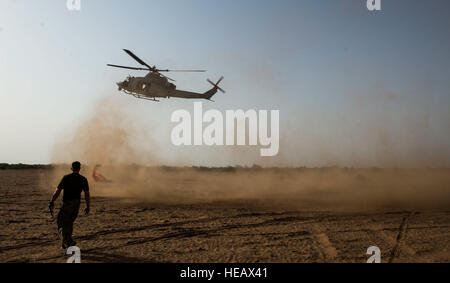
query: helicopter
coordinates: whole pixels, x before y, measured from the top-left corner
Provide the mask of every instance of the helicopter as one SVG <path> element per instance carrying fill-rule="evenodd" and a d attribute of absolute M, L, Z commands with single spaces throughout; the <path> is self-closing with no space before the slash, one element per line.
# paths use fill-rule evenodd
<path fill-rule="evenodd" d="M 143 77 L 134 77 L 129 75 L 123 82 L 117 82 L 118 90 L 137 98 L 160 102 L 155 98 L 167 98 L 174 97 L 188 99 L 204 99 L 212 101 L 211 98 L 218 90 L 225 93 L 223 89 L 219 87 L 219 83 L 223 80 L 223 76 L 215 83 L 208 79 L 206 81 L 213 85 L 213 87 L 204 93 L 200 93 L 176 89 L 176 85 L 170 82 L 174 80 L 160 73 L 163 72 L 205 72 L 205 70 L 179 70 L 159 69 L 155 66 L 151 66 L 146 63 L 129 50 L 122 49 L 131 57 L 144 67 L 131 67 L 111 64 L 107 64 L 107 66 L 126 69 L 148 71 L 147 75 Z"/>

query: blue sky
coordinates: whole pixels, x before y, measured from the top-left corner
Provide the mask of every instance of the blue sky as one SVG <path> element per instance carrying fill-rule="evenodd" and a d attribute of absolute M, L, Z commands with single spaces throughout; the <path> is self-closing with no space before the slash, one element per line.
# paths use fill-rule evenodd
<path fill-rule="evenodd" d="M 382 11 L 369 12 L 363 0 L 323 0 L 271 1 L 267 0 L 223 1 L 213 0 L 123 1 L 81 0 L 81 12 L 67 11 L 65 1 L 51 1 L 0 0 L 0 13 L 0 162 L 48 163 L 52 161 L 53 148 L 62 135 L 91 115 L 99 98 L 111 96 L 118 101 L 129 116 L 150 128 L 164 163 L 176 163 L 180 155 L 187 162 L 211 165 L 264 163 L 271 164 L 318 166 L 335 164 L 370 166 L 386 162 L 392 165 L 450 165 L 450 55 L 450 2 L 445 0 L 421 1 L 410 0 L 382 1 Z M 174 100 L 152 103 L 138 101 L 117 92 L 114 82 L 122 80 L 127 74 L 139 75 L 143 73 L 105 67 L 107 63 L 137 65 L 132 59 L 122 52 L 122 47 L 132 50 L 151 65 L 170 68 L 199 68 L 209 70 L 204 74 L 173 74 L 178 88 L 199 91 L 208 89 L 206 78 L 216 79 L 224 74 L 223 86 L 228 93 L 216 95 L 214 104 L 205 104 L 205 108 L 228 109 L 280 109 L 281 153 L 277 158 L 262 160 L 253 154 L 243 159 L 225 151 L 213 152 L 209 149 L 178 148 L 168 145 L 171 127 L 170 116 L 173 110 L 181 108 L 192 109 L 192 101 Z"/>

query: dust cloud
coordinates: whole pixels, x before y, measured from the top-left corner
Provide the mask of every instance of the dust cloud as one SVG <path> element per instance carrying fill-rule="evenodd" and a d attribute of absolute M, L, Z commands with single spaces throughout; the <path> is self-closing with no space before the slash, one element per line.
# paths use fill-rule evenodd
<path fill-rule="evenodd" d="M 81 173 L 89 179 L 91 186 L 91 195 L 99 197 L 117 197 L 128 201 L 173 204 L 186 204 L 222 202 L 237 203 L 243 202 L 248 204 L 313 210 L 353 210 L 386 208 L 391 209 L 414 209 L 446 207 L 450 205 L 450 173 L 448 169 L 427 168 L 419 169 L 401 169 L 392 167 L 380 169 L 362 169 L 335 167 L 313 168 L 290 168 L 232 167 L 218 168 L 164 167 L 160 158 L 155 153 L 159 150 L 158 143 L 154 141 L 149 128 L 139 124 L 125 112 L 122 105 L 113 99 L 103 98 L 95 106 L 92 114 L 75 127 L 67 130 L 55 146 L 52 159 L 55 167 L 51 175 L 42 178 L 46 188 L 55 187 L 62 176 L 68 173 L 70 161 L 79 160 L 83 165 Z M 96 182 L 93 178 L 93 167 L 97 164 L 102 164 L 98 172 L 113 182 Z M 335 151 L 323 149 L 321 157 L 329 158 Z M 380 141 L 384 147 L 390 148 L 388 137 Z M 280 155 L 277 162 L 289 160 L 288 156 Z M 292 145 L 296 146 L 296 138 L 289 137 Z M 236 159 L 236 148 L 230 152 Z M 319 142 L 309 139 L 316 146 L 320 146 Z M 388 150 L 383 153 L 391 156 L 392 152 Z M 377 131 L 383 138 L 383 130 Z M 228 154 L 223 150 L 221 154 Z"/>
<path fill-rule="evenodd" d="M 99 100 L 95 105 L 91 116 L 74 127 L 70 126 L 62 136 L 55 146 L 52 158 L 52 163 L 66 163 L 72 160 L 78 160 L 84 164 L 92 165 L 99 164 L 119 165 L 128 164 L 154 164 L 154 155 L 149 149 L 155 150 L 155 144 L 152 140 L 152 136 L 148 135 L 149 129 L 140 124 L 129 116 L 124 110 L 120 102 L 112 98 L 107 97 Z"/>
<path fill-rule="evenodd" d="M 130 183 L 126 183 L 128 176 L 135 178 L 139 176 L 141 164 L 150 165 L 157 164 L 154 153 L 158 148 L 149 133 L 150 129 L 131 118 L 119 101 L 109 97 L 101 98 L 96 104 L 90 116 L 76 124 L 67 128 L 56 143 L 52 153 L 52 162 L 55 166 L 52 176 L 44 181 L 45 186 L 55 187 L 63 175 L 68 173 L 72 161 L 77 160 L 82 163 L 82 172 L 93 184 L 93 168 L 97 165 L 101 165 L 99 171 L 108 170 L 107 178 L 124 182 L 125 187 L 134 186 Z M 98 173 L 105 175 L 102 171 Z"/>

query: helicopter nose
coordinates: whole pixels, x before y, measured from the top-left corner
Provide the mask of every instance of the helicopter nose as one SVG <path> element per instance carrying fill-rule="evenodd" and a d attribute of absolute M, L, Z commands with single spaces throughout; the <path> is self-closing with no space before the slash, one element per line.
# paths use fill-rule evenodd
<path fill-rule="evenodd" d="M 122 88 L 122 83 L 118 82 L 119 83 L 116 83 L 118 87 L 119 92 Z"/>

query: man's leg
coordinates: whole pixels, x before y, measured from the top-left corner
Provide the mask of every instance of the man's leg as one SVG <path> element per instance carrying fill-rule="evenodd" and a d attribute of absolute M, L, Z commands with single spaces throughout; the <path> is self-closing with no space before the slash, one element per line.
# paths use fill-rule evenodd
<path fill-rule="evenodd" d="M 65 233 L 65 242 L 67 246 L 73 246 L 74 244 L 74 242 L 72 238 L 73 228 L 73 222 L 69 221 L 68 221 L 66 225 L 64 233 Z"/>
<path fill-rule="evenodd" d="M 60 224 L 58 222 L 58 226 L 61 224 L 60 229 L 62 236 L 62 245 L 64 249 L 75 244 L 72 238 L 73 224 L 78 214 L 79 205 L 79 201 L 65 201 L 60 211 L 61 215 L 61 219 Z"/>
<path fill-rule="evenodd" d="M 69 202 L 63 202 L 63 203 L 59 211 L 57 221 L 58 228 L 58 232 L 61 242 L 62 248 L 65 248 L 64 249 L 68 247 L 67 244 L 67 232 L 68 222 L 67 224 L 68 215 L 70 212 L 70 206 Z"/>
<path fill-rule="evenodd" d="M 59 210 L 57 217 L 57 224 L 58 236 L 61 241 L 62 245 L 63 243 L 63 236 L 62 231 L 64 215 L 63 211 L 63 207 L 62 206 Z M 63 205 L 64 207 L 64 204 Z"/>
<path fill-rule="evenodd" d="M 80 204 L 80 202 L 78 201 L 72 201 L 71 203 L 70 216 L 68 216 L 67 227 L 66 226 L 67 232 L 67 241 L 66 243 L 70 246 L 72 246 L 76 244 L 72 237 L 73 231 L 73 225 L 78 215 Z"/>

